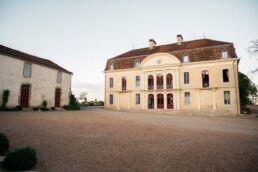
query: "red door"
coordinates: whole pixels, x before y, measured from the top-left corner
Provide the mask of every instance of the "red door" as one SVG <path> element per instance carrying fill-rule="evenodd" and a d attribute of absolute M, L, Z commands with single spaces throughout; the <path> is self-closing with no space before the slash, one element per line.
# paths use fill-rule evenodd
<path fill-rule="evenodd" d="M 29 106 L 29 99 L 30 85 L 25 85 L 25 84 L 21 86 L 21 91 L 20 102 L 20 106 L 24 108 L 28 108 Z"/>
<path fill-rule="evenodd" d="M 163 94 L 158 94 L 157 97 L 157 108 L 159 109 L 163 109 L 164 107 L 164 98 Z"/>
<path fill-rule="evenodd" d="M 60 107 L 60 103 L 61 93 L 61 89 L 60 88 L 56 88 L 55 93 L 55 107 Z"/>
<path fill-rule="evenodd" d="M 167 109 L 173 109 L 174 108 L 173 105 L 173 94 L 167 94 Z"/>

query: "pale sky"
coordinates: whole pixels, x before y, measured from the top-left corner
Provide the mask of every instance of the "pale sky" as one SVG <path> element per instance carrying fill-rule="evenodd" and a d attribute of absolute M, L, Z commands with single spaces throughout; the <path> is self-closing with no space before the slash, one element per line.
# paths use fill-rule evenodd
<path fill-rule="evenodd" d="M 239 67 L 241 71 L 247 74 L 252 69 L 258 66 L 258 61 L 251 58 L 247 52 L 251 40 L 258 39 L 258 0 L 236 0 L 196 1 L 150 0 L 119 0 L 121 1 L 79 0 L 0 0 L 0 44 L 35 55 L 52 60 L 67 69 L 73 72 L 73 81 L 99 86 L 104 84 L 104 77 L 103 70 L 107 59 L 134 48 L 140 48 L 148 46 L 148 39 L 153 38 L 159 44 L 175 43 L 177 34 L 182 34 L 185 41 L 190 40 L 203 38 L 205 33 L 206 38 L 230 42 L 234 43 L 236 49 L 237 55 L 241 58 Z M 103 99 L 103 90 L 91 96 Z M 258 77 L 256 76 L 252 79 L 258 84 Z"/>

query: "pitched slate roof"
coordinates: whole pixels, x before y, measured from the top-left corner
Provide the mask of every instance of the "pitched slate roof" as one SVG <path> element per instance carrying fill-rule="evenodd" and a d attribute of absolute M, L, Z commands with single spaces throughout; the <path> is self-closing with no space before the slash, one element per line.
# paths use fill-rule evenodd
<path fill-rule="evenodd" d="M 62 71 L 69 74 L 71 74 L 73 73 L 63 68 L 57 64 L 49 60 L 45 59 L 32 55 L 16 50 L 2 45 L 0 45 L 0 54 L 2 54 L 18 59 L 33 63 L 47 67 L 58 70 Z"/>
<path fill-rule="evenodd" d="M 112 63 L 114 64 L 114 69 L 123 69 L 132 68 L 134 64 L 135 58 L 142 60 L 145 58 L 149 55 L 156 53 L 169 53 L 174 55 L 181 61 L 182 61 L 182 57 L 184 53 L 188 53 L 191 62 L 199 61 L 212 60 L 220 59 L 221 57 L 221 50 L 226 48 L 228 50 L 230 59 L 231 58 L 237 58 L 233 44 L 233 43 L 228 42 L 224 42 L 210 39 L 200 39 L 196 40 L 182 42 L 181 46 L 176 43 L 157 46 L 156 45 L 153 49 L 149 49 L 149 47 L 142 48 L 138 49 L 134 49 L 127 52 L 119 55 L 115 57 L 108 59 L 108 61 L 106 67 L 106 71 L 109 64 Z"/>

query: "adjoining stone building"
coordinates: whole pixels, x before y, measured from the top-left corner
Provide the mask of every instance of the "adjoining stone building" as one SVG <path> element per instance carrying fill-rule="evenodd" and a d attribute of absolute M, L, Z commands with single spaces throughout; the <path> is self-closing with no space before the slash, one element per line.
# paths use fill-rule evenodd
<path fill-rule="evenodd" d="M 184 42 L 182 35 L 177 35 L 177 42 L 172 44 L 163 45 L 157 46 L 155 41 L 152 39 L 149 40 L 149 47 L 132 50 L 107 60 L 105 71 L 105 107 L 116 109 L 152 110 L 181 111 L 214 112 L 220 114 L 239 114 L 240 110 L 238 80 L 238 68 L 239 58 L 237 57 L 233 43 L 219 41 L 208 39 L 201 39 Z"/>
<path fill-rule="evenodd" d="M 19 105 L 25 108 L 37 106 L 40 106 L 45 99 L 50 107 L 59 107 L 69 103 L 69 95 L 71 91 L 71 82 L 72 72 L 69 71 L 49 60 L 41 58 L 19 51 L 0 45 L 0 105 L 1 103 L 3 90 L 9 90 L 10 92 L 9 100 L 7 106 L 11 107 Z"/>

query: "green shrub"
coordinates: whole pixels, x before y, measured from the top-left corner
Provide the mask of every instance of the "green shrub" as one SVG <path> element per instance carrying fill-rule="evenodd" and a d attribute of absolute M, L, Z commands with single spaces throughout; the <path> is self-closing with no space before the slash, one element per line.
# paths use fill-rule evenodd
<path fill-rule="evenodd" d="M 0 155 L 4 155 L 7 151 L 8 153 L 9 147 L 9 141 L 7 137 L 2 133 L 0 133 Z"/>
<path fill-rule="evenodd" d="M 251 114 L 251 110 L 247 107 L 246 106 L 242 106 L 241 109 L 241 114 Z"/>
<path fill-rule="evenodd" d="M 47 101 L 45 100 L 43 100 L 42 105 L 43 108 L 47 108 Z"/>
<path fill-rule="evenodd" d="M 97 105 L 98 103 L 98 106 L 104 106 L 104 101 L 98 101 Z"/>
<path fill-rule="evenodd" d="M 93 101 L 89 101 L 88 104 L 90 106 L 95 106 L 95 102 Z"/>
<path fill-rule="evenodd" d="M 35 111 L 39 111 L 40 107 L 33 107 L 34 112 Z"/>
<path fill-rule="evenodd" d="M 10 91 L 8 90 L 4 90 L 3 93 L 2 99 L 2 103 L 1 108 L 5 108 L 8 102 L 9 98 Z"/>
<path fill-rule="evenodd" d="M 2 164 L 4 168 L 8 169 L 9 170 L 29 170 L 36 165 L 37 161 L 36 152 L 34 149 L 27 147 L 25 148 L 18 149 L 10 153 L 8 153 Z"/>
<path fill-rule="evenodd" d="M 19 105 L 18 105 L 15 107 L 16 111 L 22 111 L 22 107 Z"/>
<path fill-rule="evenodd" d="M 40 107 L 40 110 L 43 111 L 49 111 L 49 108 L 44 107 Z"/>
<path fill-rule="evenodd" d="M 77 100 L 73 94 L 70 94 L 69 99 L 69 105 L 64 105 L 63 108 L 67 110 L 80 110 L 80 105 Z"/>
<path fill-rule="evenodd" d="M 14 107 L 7 107 L 9 108 L 5 107 L 0 107 L 0 111 L 22 111 L 22 107 L 18 105 Z"/>

